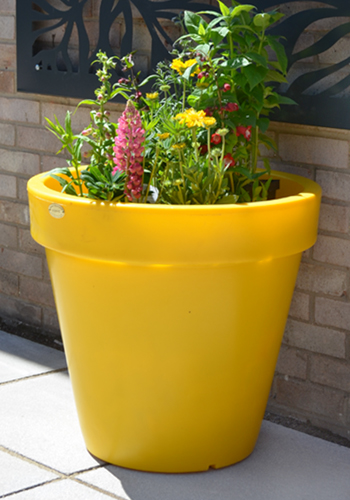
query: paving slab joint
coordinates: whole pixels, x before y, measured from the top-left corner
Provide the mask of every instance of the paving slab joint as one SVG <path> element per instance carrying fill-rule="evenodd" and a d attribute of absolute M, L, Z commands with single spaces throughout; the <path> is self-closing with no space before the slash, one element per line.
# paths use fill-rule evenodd
<path fill-rule="evenodd" d="M 0 386 L 2 386 L 19 382 L 36 378 L 42 377 L 53 374 L 61 372 L 67 372 L 68 375 L 68 371 L 67 367 L 64 368 L 56 369 L 37 374 L 21 377 L 20 378 L 2 382 L 0 382 Z"/>

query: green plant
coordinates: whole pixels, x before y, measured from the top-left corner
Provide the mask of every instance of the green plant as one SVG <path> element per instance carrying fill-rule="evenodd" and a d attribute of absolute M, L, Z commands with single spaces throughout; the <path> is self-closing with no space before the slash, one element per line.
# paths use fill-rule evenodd
<path fill-rule="evenodd" d="M 277 39 L 267 33 L 267 29 L 282 16 L 277 12 L 255 13 L 253 5 L 241 5 L 233 0 L 231 9 L 218 1 L 220 12 L 206 11 L 198 14 L 186 11 L 183 18 L 184 33 L 176 42 L 172 61 L 160 63 L 155 73 L 139 85 L 133 71 L 132 54 L 122 58 L 125 74 L 113 87 L 110 83 L 110 69 L 114 67 L 118 58 L 109 58 L 100 52 L 97 56 L 102 68 L 96 72 L 102 86 L 96 92 L 96 100 L 84 100 L 81 104 L 96 105 L 99 111 L 91 111 L 91 124 L 79 135 L 72 134 L 69 112 L 66 118 L 65 128 L 48 120 L 49 127 L 62 142 L 62 149 L 66 148 L 71 156 L 68 164 L 74 168 L 69 175 L 67 169 L 53 171 L 56 178 L 62 173 L 70 176 L 69 180 L 60 178 L 63 189 L 69 194 L 116 201 L 148 202 L 151 189 L 156 195 L 156 203 L 179 204 L 208 204 L 263 200 L 267 198 L 270 168 L 268 159 L 262 158 L 264 169 L 257 168 L 260 157 L 259 147 L 276 148 L 266 132 L 269 124 L 269 112 L 281 104 L 289 104 L 293 101 L 278 95 L 272 84 L 286 82 L 287 59 L 283 47 Z M 104 105 L 119 93 L 129 100 L 126 109 L 118 124 L 111 123 Z M 81 148 L 85 141 L 90 147 L 89 164 L 85 170 L 81 170 Z M 152 80 L 154 92 L 143 94 L 141 87 Z"/>

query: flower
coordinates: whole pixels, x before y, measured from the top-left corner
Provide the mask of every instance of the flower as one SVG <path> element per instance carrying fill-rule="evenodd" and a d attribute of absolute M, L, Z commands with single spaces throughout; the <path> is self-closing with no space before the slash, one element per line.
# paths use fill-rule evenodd
<path fill-rule="evenodd" d="M 238 137 L 241 135 L 245 137 L 248 141 L 251 139 L 251 132 L 252 126 L 246 126 L 248 127 L 241 126 L 237 126 L 236 131 L 236 136 Z"/>
<path fill-rule="evenodd" d="M 185 148 L 186 146 L 186 144 L 184 143 L 179 143 L 172 145 L 173 150 L 174 149 L 181 150 Z"/>
<path fill-rule="evenodd" d="M 212 133 L 211 139 L 211 143 L 218 145 L 219 144 L 222 142 L 222 138 L 220 134 L 214 133 L 213 135 Z"/>
<path fill-rule="evenodd" d="M 169 138 L 170 134 L 171 133 L 159 133 L 156 135 L 160 138 L 158 139 L 164 140 L 168 138 Z"/>
<path fill-rule="evenodd" d="M 221 128 L 223 129 L 218 129 L 216 132 L 216 134 L 220 135 L 222 137 L 226 136 L 229 132 L 230 131 L 226 128 Z"/>
<path fill-rule="evenodd" d="M 197 59 L 190 59 L 184 62 L 183 63 L 181 59 L 174 59 L 170 67 L 175 70 L 181 75 L 183 75 L 187 68 L 188 68 L 197 63 Z M 200 72 L 199 68 L 195 68 L 195 69 L 191 74 L 192 77 Z"/>
<path fill-rule="evenodd" d="M 159 93 L 157 92 L 153 92 L 155 93 L 146 93 L 146 98 L 150 100 L 154 100 L 158 99 Z"/>
<path fill-rule="evenodd" d="M 235 164 L 235 160 L 231 154 L 229 153 L 225 155 L 223 159 L 226 170 L 227 169 L 234 166 Z"/>
<path fill-rule="evenodd" d="M 204 110 L 206 114 L 209 117 L 213 116 L 213 112 L 212 108 L 208 107 Z"/>
<path fill-rule="evenodd" d="M 203 119 L 203 123 L 206 128 L 210 128 L 212 126 L 216 124 L 216 119 L 213 117 L 206 117 Z"/>
<path fill-rule="evenodd" d="M 207 124 L 208 120 L 212 120 L 212 118 L 207 117 L 204 110 L 195 111 L 192 107 L 183 112 L 176 115 L 174 119 L 179 121 L 180 124 L 185 124 L 188 128 L 199 127 L 204 127 L 208 126 Z"/>
<path fill-rule="evenodd" d="M 113 160 L 116 166 L 111 173 L 114 174 L 118 170 L 127 172 L 127 177 L 125 193 L 130 202 L 131 200 L 141 198 L 143 169 L 142 164 L 142 154 L 144 150 L 143 144 L 145 137 L 145 132 L 143 128 L 140 115 L 131 100 L 129 100 L 123 113 L 118 122 L 118 134 L 115 139 L 115 145 L 113 148 L 115 156 Z"/>
<path fill-rule="evenodd" d="M 230 112 L 238 111 L 239 109 L 239 107 L 237 103 L 232 103 L 230 102 L 225 105 L 223 109 L 224 109 Z"/>
<path fill-rule="evenodd" d="M 206 154 L 208 151 L 208 146 L 205 144 L 204 144 L 200 146 L 199 149 L 199 153 L 202 155 Z"/>

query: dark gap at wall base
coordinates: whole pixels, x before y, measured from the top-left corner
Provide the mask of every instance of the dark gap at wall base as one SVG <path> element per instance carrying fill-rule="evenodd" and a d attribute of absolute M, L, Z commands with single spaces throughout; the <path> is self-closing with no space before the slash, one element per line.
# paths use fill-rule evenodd
<path fill-rule="evenodd" d="M 307 434 L 311 436 L 315 437 L 346 447 L 350 448 L 350 440 L 342 436 L 340 436 L 328 430 L 317 427 L 308 422 L 304 422 L 294 418 L 280 415 L 274 414 L 270 412 L 266 412 L 264 416 L 264 420 Z"/>
<path fill-rule="evenodd" d="M 7 318 L 0 316 L 0 330 L 40 344 L 53 348 L 57 350 L 64 351 L 61 337 L 59 332 L 55 333 L 39 328 L 29 324 L 24 323 L 20 321 Z"/>

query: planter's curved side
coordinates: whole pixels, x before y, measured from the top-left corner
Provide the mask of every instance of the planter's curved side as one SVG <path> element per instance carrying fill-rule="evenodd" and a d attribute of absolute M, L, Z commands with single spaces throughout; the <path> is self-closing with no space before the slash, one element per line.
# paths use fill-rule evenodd
<path fill-rule="evenodd" d="M 65 216 L 54 220 L 53 225 L 74 213 L 69 197 L 49 197 L 45 189 L 39 196 L 37 183 L 33 191 L 29 188 L 33 235 L 39 242 L 48 241 L 47 254 L 66 353 L 82 430 L 89 451 L 103 460 L 126 467 L 159 472 L 185 472 L 225 466 L 242 460 L 252 452 L 258 435 L 266 404 L 298 270 L 301 252 L 313 244 L 316 238 L 320 191 L 317 185 L 298 178 L 281 174 L 285 180 L 282 187 L 291 197 L 259 204 L 264 217 L 250 204 L 238 207 L 186 207 L 108 206 L 108 234 L 104 232 L 107 220 L 99 220 L 90 205 L 77 203 L 79 217 L 73 222 L 66 250 L 61 232 L 54 231 L 46 221 L 48 204 L 65 204 Z M 96 254 L 100 238 L 106 245 L 100 257 Z M 105 207 L 95 204 L 96 211 L 104 213 Z M 288 241 L 280 242 L 281 234 L 288 234 Z M 249 236 L 245 248 L 242 240 L 245 233 Z M 73 249 L 71 239 L 79 241 Z"/>

